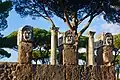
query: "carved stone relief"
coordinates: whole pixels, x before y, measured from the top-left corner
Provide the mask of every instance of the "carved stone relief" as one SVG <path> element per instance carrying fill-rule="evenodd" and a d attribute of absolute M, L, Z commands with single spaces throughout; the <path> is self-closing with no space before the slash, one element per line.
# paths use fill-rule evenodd
<path fill-rule="evenodd" d="M 65 32 L 64 41 L 65 44 L 74 44 L 75 42 L 74 38 L 75 40 L 75 34 L 71 31 L 69 30 Z"/>
<path fill-rule="evenodd" d="M 33 28 L 30 26 L 27 25 L 19 29 L 18 34 L 18 52 L 19 54 L 18 59 L 18 63 L 31 63 L 32 55 L 32 50 L 33 46 L 32 48 L 33 44 L 32 46 L 33 38 Z"/>
<path fill-rule="evenodd" d="M 104 37 L 104 45 L 109 45 L 109 46 L 113 45 L 113 37 L 111 33 L 106 33 Z"/>

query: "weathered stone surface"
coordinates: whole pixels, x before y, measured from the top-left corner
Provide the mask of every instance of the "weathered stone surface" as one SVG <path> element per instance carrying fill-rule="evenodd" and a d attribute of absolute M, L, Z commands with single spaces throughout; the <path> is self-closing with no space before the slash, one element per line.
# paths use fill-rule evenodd
<path fill-rule="evenodd" d="M 70 65 L 66 65 L 65 71 L 66 69 L 65 73 L 66 71 L 66 79 L 64 80 L 79 80 L 80 78 L 80 66 Z"/>
<path fill-rule="evenodd" d="M 46 65 L 38 65 L 36 68 L 36 72 L 34 80 L 65 80 L 65 71 L 64 66 L 60 66 Z"/>
<path fill-rule="evenodd" d="M 110 66 L 113 59 L 113 54 L 112 53 L 113 47 L 111 46 L 104 46 L 99 48 L 98 48 L 97 52 L 97 56 L 96 59 L 97 65 L 103 65 Z"/>
<path fill-rule="evenodd" d="M 63 51 L 63 45 L 62 45 L 58 47 L 59 52 L 58 57 L 58 64 L 62 65 L 63 63 L 63 53 L 62 55 Z"/>
<path fill-rule="evenodd" d="M 63 44 L 75 44 L 75 33 L 70 30 L 67 30 L 64 34 L 63 40 Z"/>
<path fill-rule="evenodd" d="M 77 65 L 78 63 L 78 57 L 75 51 L 75 46 L 71 45 L 64 45 L 63 56 L 63 64 L 66 65 Z"/>
<path fill-rule="evenodd" d="M 97 50 L 97 52 L 96 61 L 97 65 L 103 65 L 104 61 L 103 63 L 103 47 L 99 47 Z"/>
<path fill-rule="evenodd" d="M 94 65 L 94 36 L 95 32 L 89 31 L 89 37 L 88 44 L 89 42 L 88 47 L 88 58 L 87 56 L 88 60 L 87 58 L 87 64 L 90 65 Z"/>
<path fill-rule="evenodd" d="M 26 63 L 31 63 L 32 57 L 32 43 L 26 42 L 21 42 L 19 46 L 18 53 L 18 63 L 23 63 L 21 64 Z"/>
<path fill-rule="evenodd" d="M 0 71 L 0 80 L 15 80 L 13 78 L 14 74 L 11 73 L 15 70 L 12 70 L 12 68 L 13 68 L 17 69 L 16 68 L 17 63 L 11 62 L 10 63 L 2 62 L 0 63 L 0 68 L 2 71 L 3 72 Z"/>
<path fill-rule="evenodd" d="M 24 64 L 22 63 L 29 64 L 27 63 L 31 64 L 31 59 L 32 61 L 31 57 L 32 59 L 32 54 L 33 44 L 32 46 L 33 38 L 33 27 L 32 27 L 28 25 L 27 25 L 23 27 L 21 27 L 18 31 L 17 41 L 18 49 L 18 63 L 20 64 Z"/>
<path fill-rule="evenodd" d="M 113 47 L 111 46 L 104 46 L 103 49 L 103 60 L 105 65 L 111 65 L 111 63 L 113 59 L 113 53 L 112 55 Z"/>
<path fill-rule="evenodd" d="M 96 59 L 97 65 L 100 65 L 111 66 L 111 64 L 113 60 L 113 53 L 112 55 L 113 47 L 114 47 L 113 44 L 113 37 L 111 33 L 107 33 L 102 37 L 104 37 L 103 41 L 103 45 L 97 48 L 97 55 Z"/>
<path fill-rule="evenodd" d="M 50 62 L 51 65 L 55 65 L 56 63 L 56 51 L 57 43 L 58 33 L 58 29 L 60 28 L 56 27 L 51 27 L 51 49 Z"/>
<path fill-rule="evenodd" d="M 94 67 L 95 72 L 94 70 L 95 74 L 96 80 L 115 80 L 115 74 L 114 76 L 115 71 L 114 70 L 114 66 L 108 66 L 110 67 L 106 66 L 98 66 Z"/>
<path fill-rule="evenodd" d="M 87 73 L 86 66 L 82 65 L 80 67 L 80 80 L 86 80 L 87 79 L 87 75 L 86 77 Z"/>
<path fill-rule="evenodd" d="M 16 67 L 16 79 L 19 80 L 32 80 L 32 65 L 28 64 L 18 64 Z"/>
<path fill-rule="evenodd" d="M 39 65 L 25 64 L 9 63 L 0 63 L 0 68 L 3 68 L 3 73 L 0 73 L 0 80 L 115 80 L 114 71 L 114 67 L 112 66 L 91 66 L 85 67 L 87 66 L 71 65 L 65 65 L 67 66 L 59 65 Z M 12 68 L 14 67 L 15 69 Z"/>

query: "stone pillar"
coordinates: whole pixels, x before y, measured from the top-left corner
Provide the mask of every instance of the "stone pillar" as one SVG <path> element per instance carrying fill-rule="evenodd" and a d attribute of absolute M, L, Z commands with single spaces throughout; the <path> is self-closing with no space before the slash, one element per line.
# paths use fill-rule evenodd
<path fill-rule="evenodd" d="M 106 33 L 104 38 L 103 45 L 104 45 L 103 48 L 103 64 L 107 66 L 111 66 L 111 63 L 113 59 L 113 53 L 112 55 L 113 47 L 113 37 L 111 33 Z"/>
<path fill-rule="evenodd" d="M 78 77 L 77 76 L 80 74 L 75 75 L 76 77 L 73 77 L 72 74 L 74 74 L 73 70 L 74 72 L 73 68 L 74 70 L 78 64 L 78 57 L 76 52 L 75 39 L 75 33 L 73 33 L 73 32 L 69 30 L 65 32 L 63 38 L 63 65 L 65 65 L 65 71 L 66 69 L 65 74 L 66 72 L 65 77 L 66 79 L 64 80 L 78 80 Z M 79 71 L 78 72 L 79 74 Z"/>
<path fill-rule="evenodd" d="M 32 41 L 33 43 L 33 28 L 31 26 L 25 25 L 27 26 L 21 27 L 18 31 L 17 41 L 18 49 L 18 63 L 21 64 L 31 64 L 32 56 L 32 52 L 33 46 Z"/>
<path fill-rule="evenodd" d="M 88 60 L 87 58 L 88 62 L 88 65 L 94 65 L 94 36 L 95 32 L 90 31 L 89 34 L 88 49 Z"/>
<path fill-rule="evenodd" d="M 78 58 L 77 54 L 75 50 L 76 50 L 76 46 L 74 45 L 75 43 L 74 37 L 75 37 L 74 33 L 73 33 L 69 30 L 65 32 L 63 39 L 64 40 L 63 43 L 63 64 L 66 65 L 77 65 L 78 63 Z"/>
<path fill-rule="evenodd" d="M 112 57 L 113 57 L 112 53 L 113 49 L 113 37 L 111 33 L 107 33 L 103 35 L 102 33 L 103 37 L 104 38 L 100 39 L 102 43 L 102 45 L 97 48 L 97 55 L 96 59 L 97 65 L 103 65 L 110 66 L 113 59 Z M 99 42 L 99 44 L 100 44 L 100 43 Z"/>
<path fill-rule="evenodd" d="M 56 54 L 57 42 L 57 37 L 58 27 L 51 27 L 51 50 L 50 63 L 51 65 L 55 65 L 56 63 Z"/>

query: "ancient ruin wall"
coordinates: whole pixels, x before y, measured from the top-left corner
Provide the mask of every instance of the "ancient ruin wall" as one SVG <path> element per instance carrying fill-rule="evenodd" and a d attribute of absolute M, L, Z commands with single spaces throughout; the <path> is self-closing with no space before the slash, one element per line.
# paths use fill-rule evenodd
<path fill-rule="evenodd" d="M 90 66 L 88 67 L 76 65 L 77 66 L 71 65 L 66 66 L 60 65 L 33 65 L 27 64 L 29 65 L 23 64 L 19 64 L 10 62 L 8 63 L 0 63 L 0 80 L 87 80 L 85 79 L 89 80 L 93 80 L 91 79 L 98 80 L 114 80 L 114 67 L 96 66 L 97 67 Z"/>

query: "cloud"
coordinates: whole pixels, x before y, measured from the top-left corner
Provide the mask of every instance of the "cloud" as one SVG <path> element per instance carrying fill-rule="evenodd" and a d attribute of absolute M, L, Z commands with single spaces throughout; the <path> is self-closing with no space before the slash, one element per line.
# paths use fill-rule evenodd
<path fill-rule="evenodd" d="M 101 27 L 103 32 L 109 32 L 113 34 L 117 34 L 120 33 L 120 26 L 116 24 L 110 24 L 104 23 L 106 24 L 102 24 Z"/>

